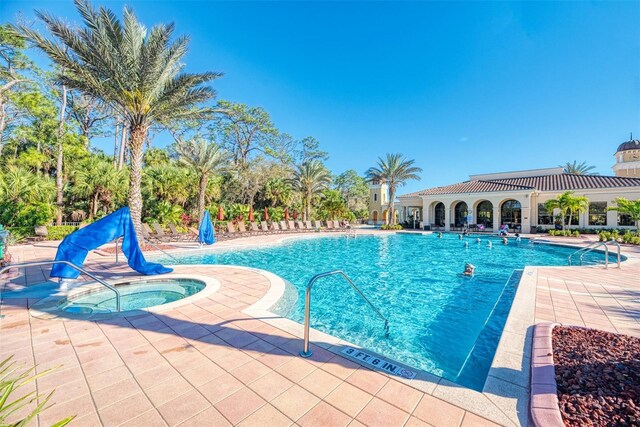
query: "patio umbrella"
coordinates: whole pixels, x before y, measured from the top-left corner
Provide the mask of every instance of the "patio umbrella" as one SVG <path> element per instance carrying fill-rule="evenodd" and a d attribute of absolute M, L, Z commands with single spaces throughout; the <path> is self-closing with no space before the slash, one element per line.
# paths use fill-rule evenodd
<path fill-rule="evenodd" d="M 248 218 L 250 222 L 254 222 L 254 215 L 253 208 L 254 207 L 250 206 L 248 217 Z"/>
<path fill-rule="evenodd" d="M 269 219 L 268 209 L 265 206 L 264 211 L 264 221 L 268 221 Z"/>
<path fill-rule="evenodd" d="M 205 210 L 199 229 L 199 234 L 198 241 L 202 244 L 210 245 L 215 242 L 214 229 L 211 220 L 210 215 L 208 210 Z"/>
<path fill-rule="evenodd" d="M 218 221 L 223 221 L 224 219 L 224 214 L 223 210 L 222 205 L 219 205 L 218 209 L 217 218 Z"/>
<path fill-rule="evenodd" d="M 297 215 L 298 217 L 297 211 L 293 211 L 293 219 L 296 220 L 297 220 Z"/>
<path fill-rule="evenodd" d="M 284 215 L 285 220 L 287 221 L 291 218 L 289 218 L 289 213 L 288 208 L 285 208 Z"/>

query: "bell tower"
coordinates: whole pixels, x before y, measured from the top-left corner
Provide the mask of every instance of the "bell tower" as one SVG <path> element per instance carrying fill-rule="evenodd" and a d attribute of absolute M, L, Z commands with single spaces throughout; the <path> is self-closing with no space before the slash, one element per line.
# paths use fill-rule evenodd
<path fill-rule="evenodd" d="M 369 203 L 369 222 L 373 224 L 384 224 L 387 210 L 389 197 L 387 184 L 374 182 L 369 185 L 370 194 Z"/>
<path fill-rule="evenodd" d="M 615 162 L 613 169 L 615 175 L 621 177 L 625 177 L 640 178 L 640 140 L 634 139 L 632 133 L 630 136 L 630 140 L 620 144 L 615 154 Z"/>

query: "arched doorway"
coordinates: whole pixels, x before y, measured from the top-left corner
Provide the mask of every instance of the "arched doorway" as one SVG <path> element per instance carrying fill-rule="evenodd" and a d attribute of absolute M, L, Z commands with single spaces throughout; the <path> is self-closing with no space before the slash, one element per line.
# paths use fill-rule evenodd
<path fill-rule="evenodd" d="M 440 226 L 445 226 L 445 207 L 443 203 L 439 201 L 434 208 L 435 212 L 434 217 L 434 221 L 435 225 Z"/>
<path fill-rule="evenodd" d="M 464 202 L 458 202 L 454 208 L 454 223 L 456 227 L 462 227 L 465 225 L 468 213 L 468 205 Z"/>
<path fill-rule="evenodd" d="M 372 219 L 375 224 L 378 220 L 378 213 L 377 211 L 373 211 L 372 214 Z"/>
<path fill-rule="evenodd" d="M 491 202 L 486 200 L 481 202 L 477 205 L 476 212 L 477 223 L 482 225 L 487 228 L 493 228 L 493 206 Z"/>
<path fill-rule="evenodd" d="M 383 220 L 385 224 L 389 224 L 390 219 L 388 214 L 388 210 L 384 210 L 382 213 L 382 220 Z"/>
<path fill-rule="evenodd" d="M 519 201 L 513 199 L 509 199 L 502 203 L 501 208 L 501 224 L 505 224 L 509 225 L 509 228 L 516 228 L 513 226 L 521 224 L 521 205 Z"/>

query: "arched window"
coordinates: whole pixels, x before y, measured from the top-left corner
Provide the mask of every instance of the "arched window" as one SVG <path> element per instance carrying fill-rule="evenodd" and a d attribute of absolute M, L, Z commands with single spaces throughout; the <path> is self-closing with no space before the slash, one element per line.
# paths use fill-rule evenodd
<path fill-rule="evenodd" d="M 511 199 L 506 201 L 502 204 L 501 211 L 501 224 L 521 224 L 521 205 L 519 201 Z"/>
<path fill-rule="evenodd" d="M 443 203 L 439 202 L 435 207 L 435 224 L 439 226 L 444 226 L 445 224 L 445 207 Z"/>
<path fill-rule="evenodd" d="M 493 228 L 493 204 L 489 201 L 482 201 L 477 205 L 476 212 L 477 223 L 483 225 L 488 228 Z"/>
<path fill-rule="evenodd" d="M 462 227 L 466 223 L 466 219 L 468 214 L 468 208 L 466 202 L 459 202 L 455 205 L 454 212 L 454 221 L 456 227 Z"/>
<path fill-rule="evenodd" d="M 376 201 L 377 201 L 377 193 L 374 193 L 373 200 Z"/>

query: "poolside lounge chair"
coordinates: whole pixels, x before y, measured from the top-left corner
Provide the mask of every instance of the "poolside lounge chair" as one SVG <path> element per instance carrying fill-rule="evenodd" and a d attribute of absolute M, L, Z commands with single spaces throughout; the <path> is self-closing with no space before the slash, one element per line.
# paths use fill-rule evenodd
<path fill-rule="evenodd" d="M 311 231 L 313 231 L 314 227 L 313 228 L 312 224 L 310 220 L 306 220 L 308 221 L 304 221 L 305 226 L 306 230 Z"/>
<path fill-rule="evenodd" d="M 260 229 L 259 224 L 255 222 L 251 222 L 250 225 L 250 229 L 253 234 L 261 234 L 262 232 Z"/>
<path fill-rule="evenodd" d="M 334 229 L 336 229 L 338 231 L 342 230 L 343 228 L 340 221 L 336 220 L 333 221 Z"/>
<path fill-rule="evenodd" d="M 275 230 L 270 230 L 268 223 L 265 221 L 261 221 L 260 225 L 261 227 L 262 232 L 269 233 L 275 232 Z"/>
<path fill-rule="evenodd" d="M 182 233 L 178 231 L 176 225 L 172 223 L 168 223 L 169 230 L 169 234 L 174 240 L 179 241 L 191 241 L 195 240 L 193 234 L 189 233 Z"/>
<path fill-rule="evenodd" d="M 157 237 L 160 241 L 168 242 L 169 241 L 173 241 L 175 237 L 165 234 L 163 229 L 162 228 L 157 222 L 153 222 L 155 223 L 152 223 L 153 230 L 154 230 Z"/>
<path fill-rule="evenodd" d="M 247 230 L 245 225 L 244 221 L 239 221 L 237 225 L 239 233 L 243 236 L 249 236 L 254 234 L 254 232 L 252 231 Z"/>
<path fill-rule="evenodd" d="M 322 228 L 322 226 L 321 221 L 315 220 L 314 219 L 313 224 L 314 228 L 318 230 L 319 232 Z"/>
<path fill-rule="evenodd" d="M 287 220 L 288 227 L 290 231 L 292 231 L 297 232 L 298 230 L 296 229 L 295 222 L 291 220 L 289 220 L 288 222 Z"/>
<path fill-rule="evenodd" d="M 142 235 L 144 240 L 157 243 L 161 241 L 160 240 L 157 235 L 155 235 L 147 223 L 142 223 L 141 226 Z"/>
<path fill-rule="evenodd" d="M 326 230 L 329 231 L 334 231 L 333 222 L 328 220 L 326 221 L 325 222 L 326 226 Z"/>
<path fill-rule="evenodd" d="M 288 231 L 289 229 L 287 225 L 286 221 L 280 221 L 279 223 L 280 229 L 284 232 Z"/>
<path fill-rule="evenodd" d="M 297 226 L 300 231 L 307 231 L 307 228 L 304 222 L 300 220 L 297 221 Z"/>

